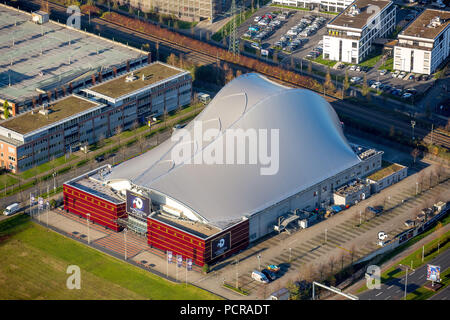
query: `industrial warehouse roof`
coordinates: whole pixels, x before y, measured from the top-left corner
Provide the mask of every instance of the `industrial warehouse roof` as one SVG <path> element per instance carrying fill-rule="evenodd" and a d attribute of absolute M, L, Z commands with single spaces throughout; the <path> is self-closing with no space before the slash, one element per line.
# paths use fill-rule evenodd
<path fill-rule="evenodd" d="M 0 126 L 11 130 L 21 134 L 26 134 L 33 131 L 68 118 L 79 113 L 98 106 L 101 104 L 73 95 L 68 97 L 67 97 L 50 104 L 50 106 L 46 108 L 50 112 L 46 115 L 41 113 L 36 110 L 28 112 L 12 118 L 0 123 Z"/>
<path fill-rule="evenodd" d="M 376 13 L 381 11 L 387 6 L 392 3 L 392 1 L 386 0 L 356 0 L 349 5 L 346 9 L 328 23 L 330 25 L 353 28 L 358 29 L 362 29 L 367 23 L 370 18 Z M 355 6 L 358 10 L 359 8 L 359 14 L 350 14 Z"/>
<path fill-rule="evenodd" d="M 422 38 L 431 39 L 435 39 L 443 30 L 447 28 L 450 23 L 450 12 L 448 11 L 430 9 L 426 9 L 410 24 L 398 35 L 401 36 L 406 36 Z M 440 22 L 436 21 L 433 24 L 433 19 L 435 19 L 438 18 L 441 20 Z"/>
<path fill-rule="evenodd" d="M 167 140 L 155 149 L 114 167 L 107 180 L 126 179 L 137 185 L 143 186 L 184 204 L 213 225 L 224 228 L 246 216 L 259 212 L 361 162 L 344 137 L 340 122 L 334 110 L 321 96 L 308 90 L 288 88 L 274 83 L 257 74 L 246 74 L 235 79 L 222 89 L 204 110 L 184 128 L 192 137 L 190 141 Z M 261 169 L 267 167 L 258 160 L 258 164 L 206 164 L 201 158 L 205 158 L 216 150 L 225 149 L 222 159 L 226 159 L 225 141 L 230 141 L 233 133 L 233 129 L 262 132 L 266 130 L 269 141 L 268 146 L 263 143 L 259 146 L 259 152 L 267 146 L 270 154 L 275 155 L 278 149 L 279 159 L 278 170 L 271 175 L 261 175 Z M 176 159 L 174 150 L 188 145 L 194 155 L 189 165 Z M 204 132 L 208 129 L 219 129 L 220 133 L 207 142 L 194 135 L 200 123 Z M 279 145 L 270 142 L 270 137 L 278 129 Z M 250 148 L 247 142 L 244 149 L 247 154 Z M 265 141 L 259 138 L 259 142 Z"/>

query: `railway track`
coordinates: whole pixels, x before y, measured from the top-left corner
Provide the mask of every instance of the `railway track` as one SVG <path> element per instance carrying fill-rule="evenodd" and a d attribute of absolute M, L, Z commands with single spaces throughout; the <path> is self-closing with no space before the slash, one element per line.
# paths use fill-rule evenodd
<path fill-rule="evenodd" d="M 144 45 L 143 40 L 158 43 L 160 50 L 167 49 L 171 52 L 175 51 L 183 54 L 185 58 L 199 65 L 203 65 L 215 63 L 219 58 L 194 48 L 186 47 L 174 42 L 137 31 L 114 22 L 101 18 L 93 18 L 90 21 L 104 27 L 103 32 L 104 35 L 110 33 L 110 37 L 113 38 L 113 33 L 107 28 L 112 28 L 114 33 L 121 32 L 127 35 L 134 35 L 136 41 Z M 347 116 L 364 121 L 372 125 L 376 125 L 389 131 L 392 125 L 396 130 L 400 130 L 406 136 L 412 135 L 412 129 L 410 123 L 389 117 L 384 114 L 368 110 L 363 107 L 359 107 L 330 96 L 325 96 L 326 100 L 332 104 L 336 111 Z M 437 144 L 450 150 L 450 136 L 437 130 L 432 132 L 421 128 L 415 128 L 414 132 L 414 136 L 423 140 L 424 142 Z M 53 12 L 57 11 L 61 17 L 67 17 L 65 6 L 51 2 L 48 3 Z M 269 74 L 263 74 L 267 77 L 279 83 L 293 87 L 298 87 L 297 84 L 275 78 Z M 38 6 L 37 0 L 28 1 Z M 237 65 L 235 67 L 248 70 L 244 67 Z M 87 20 L 85 14 L 83 19 Z"/>

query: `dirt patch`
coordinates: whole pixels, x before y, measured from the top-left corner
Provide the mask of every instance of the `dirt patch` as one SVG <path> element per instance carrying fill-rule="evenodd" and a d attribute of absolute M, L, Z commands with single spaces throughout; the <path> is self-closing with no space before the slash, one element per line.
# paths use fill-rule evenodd
<path fill-rule="evenodd" d="M 4 240 L 5 241 L 10 238 L 10 235 L 2 235 L 4 236 L 0 236 L 0 242 L 1 244 Z"/>

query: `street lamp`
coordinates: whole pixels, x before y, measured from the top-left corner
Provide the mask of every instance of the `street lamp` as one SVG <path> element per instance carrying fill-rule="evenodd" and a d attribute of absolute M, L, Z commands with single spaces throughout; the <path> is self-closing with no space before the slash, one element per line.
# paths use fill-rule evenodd
<path fill-rule="evenodd" d="M 412 132 L 412 140 L 414 140 L 414 129 L 416 122 L 413 120 L 411 120 Z"/>
<path fill-rule="evenodd" d="M 54 192 L 56 192 L 56 178 L 57 172 L 55 172 L 51 175 L 53 176 L 54 184 Z"/>
<path fill-rule="evenodd" d="M 127 228 L 124 228 L 124 257 L 126 261 L 127 259 L 127 245 L 126 247 L 127 243 L 126 235 L 127 233 Z"/>
<path fill-rule="evenodd" d="M 259 264 L 258 270 L 261 270 L 261 262 L 260 258 L 261 260 L 261 256 L 259 253 L 257 256 L 258 260 L 258 264 Z"/>
<path fill-rule="evenodd" d="M 87 232 L 88 240 L 88 244 L 90 244 L 90 238 L 89 229 L 89 225 L 90 213 L 87 213 Z"/>
<path fill-rule="evenodd" d="M 292 248 L 289 248 L 289 262 L 293 261 L 292 260 L 291 258 L 292 256 Z"/>
<path fill-rule="evenodd" d="M 401 264 L 399 264 L 400 267 L 404 267 L 406 270 L 405 284 L 404 295 L 404 300 L 406 300 L 407 290 L 407 285 L 408 271 L 410 268 L 413 272 L 414 270 L 415 269 L 408 267 L 410 266 L 405 266 Z"/>

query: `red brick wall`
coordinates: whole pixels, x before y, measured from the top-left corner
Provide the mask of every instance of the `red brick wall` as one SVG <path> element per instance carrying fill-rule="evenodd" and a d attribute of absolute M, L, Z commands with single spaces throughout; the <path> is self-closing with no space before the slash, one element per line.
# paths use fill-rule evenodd
<path fill-rule="evenodd" d="M 205 260 L 208 263 L 212 263 L 230 256 L 248 247 L 249 243 L 249 221 L 248 219 L 216 235 L 210 239 L 206 240 L 205 247 Z M 230 238 L 231 242 L 229 251 L 225 252 L 221 255 L 214 258 L 214 260 L 211 256 L 211 244 L 216 238 L 220 238 L 223 234 L 227 233 L 230 232 Z"/>
<path fill-rule="evenodd" d="M 162 222 L 149 218 L 147 219 L 148 230 L 148 244 L 153 247 L 157 248 L 164 251 L 172 251 L 174 256 L 178 254 L 183 256 L 183 260 L 190 257 L 196 265 L 202 266 L 206 263 L 210 264 L 233 254 L 246 248 L 249 243 L 249 224 L 248 219 L 237 225 L 214 236 L 213 238 L 205 240 L 182 231 Z M 211 256 L 211 242 L 215 239 L 230 231 L 231 249 L 223 254 L 212 259 Z"/>
<path fill-rule="evenodd" d="M 126 206 L 125 202 L 120 204 L 115 204 L 99 197 L 91 195 L 83 191 L 65 184 L 63 185 L 64 203 L 64 208 L 65 210 L 75 214 L 80 215 L 85 218 L 87 217 L 87 213 L 90 213 L 90 220 L 96 223 L 107 227 L 115 231 L 119 231 L 121 227 L 114 221 L 119 217 L 126 217 Z"/>
<path fill-rule="evenodd" d="M 204 260 L 205 240 L 187 233 L 179 230 L 171 226 L 150 218 L 147 219 L 148 233 L 147 235 L 148 239 L 148 244 L 153 247 L 166 251 L 172 251 L 174 256 L 178 254 L 183 256 L 183 260 L 190 257 L 196 265 L 203 266 L 205 262 Z"/>

